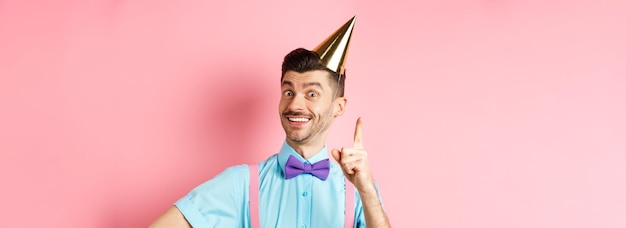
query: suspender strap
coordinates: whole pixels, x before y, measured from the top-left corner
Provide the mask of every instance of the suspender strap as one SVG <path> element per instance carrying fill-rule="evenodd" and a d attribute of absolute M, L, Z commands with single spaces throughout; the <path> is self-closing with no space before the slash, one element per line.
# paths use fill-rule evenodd
<path fill-rule="evenodd" d="M 355 196 L 354 187 L 346 178 L 345 180 L 346 194 L 345 199 L 346 197 L 345 208 L 345 228 L 352 228 L 354 227 L 355 213 Z"/>
<path fill-rule="evenodd" d="M 259 192 L 260 188 L 259 177 L 258 164 L 250 164 L 249 167 L 250 176 L 249 191 L 249 204 L 250 224 L 252 228 L 260 228 L 259 203 Z M 345 181 L 346 185 L 345 208 L 345 228 L 354 228 L 355 210 L 355 194 L 353 185 L 346 179 Z"/>
<path fill-rule="evenodd" d="M 250 220 L 251 224 L 250 224 L 252 228 L 260 228 L 259 205 L 259 191 L 260 187 L 259 180 L 258 164 L 250 164 L 249 167 L 250 171 L 249 202 L 250 202 L 249 206 Z"/>

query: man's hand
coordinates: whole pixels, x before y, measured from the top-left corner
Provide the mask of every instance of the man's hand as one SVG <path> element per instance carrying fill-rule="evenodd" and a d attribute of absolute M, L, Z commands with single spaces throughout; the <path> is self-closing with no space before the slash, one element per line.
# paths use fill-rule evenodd
<path fill-rule="evenodd" d="M 354 137 L 354 143 L 352 148 L 342 148 L 341 150 L 333 149 L 332 154 L 335 160 L 339 163 L 346 178 L 356 187 L 359 192 L 361 201 L 363 206 L 363 211 L 367 226 L 375 228 L 382 227 L 390 227 L 388 219 L 383 209 L 377 193 L 372 175 L 370 170 L 367 152 L 364 149 L 362 135 L 362 121 L 360 117 L 357 119 Z"/>
<path fill-rule="evenodd" d="M 370 170 L 367 152 L 364 149 L 362 135 L 362 121 L 360 116 L 357 120 L 355 130 L 353 147 L 349 148 L 343 148 L 340 150 L 336 149 L 332 149 L 332 154 L 334 158 L 339 164 L 348 180 L 356 187 L 358 191 L 362 193 L 371 191 L 375 192 L 374 181 Z"/>

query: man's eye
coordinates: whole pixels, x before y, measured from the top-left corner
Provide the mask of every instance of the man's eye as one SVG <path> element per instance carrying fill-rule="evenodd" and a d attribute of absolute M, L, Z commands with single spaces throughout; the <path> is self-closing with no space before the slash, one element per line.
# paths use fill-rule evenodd
<path fill-rule="evenodd" d="M 293 92 L 291 91 L 285 91 L 284 94 L 286 96 L 293 96 Z"/>
<path fill-rule="evenodd" d="M 307 94 L 311 97 L 317 97 L 318 95 L 318 94 L 314 92 L 310 92 Z"/>

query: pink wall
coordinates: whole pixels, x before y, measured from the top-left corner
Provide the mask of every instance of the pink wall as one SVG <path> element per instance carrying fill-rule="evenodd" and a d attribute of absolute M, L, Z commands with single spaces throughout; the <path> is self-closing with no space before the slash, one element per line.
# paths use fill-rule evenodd
<path fill-rule="evenodd" d="M 625 1 L 553 1 L 491 0 L 385 3 L 378 1 L 221 1 L 131 1 L 119 0 L 69 1 L 0 1 L 0 198 L 3 227 L 144 227 L 190 189 L 231 165 L 260 160 L 277 151 L 284 137 L 277 115 L 280 64 L 284 54 L 296 47 L 312 48 L 354 14 L 359 15 L 348 61 L 348 112 L 335 124 L 329 143 L 332 148 L 350 144 L 356 116 L 364 116 L 364 139 L 390 217 L 397 227 L 626 227 L 626 29 Z"/>

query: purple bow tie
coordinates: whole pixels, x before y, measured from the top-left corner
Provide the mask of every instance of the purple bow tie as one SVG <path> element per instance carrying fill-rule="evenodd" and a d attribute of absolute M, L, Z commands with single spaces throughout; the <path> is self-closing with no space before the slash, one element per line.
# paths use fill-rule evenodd
<path fill-rule="evenodd" d="M 328 178 L 330 165 L 329 159 L 325 159 L 313 164 L 307 164 L 300 162 L 297 158 L 292 155 L 290 155 L 285 166 L 285 179 L 289 179 L 297 176 L 303 173 L 307 173 L 315 176 L 321 180 L 325 180 Z"/>

